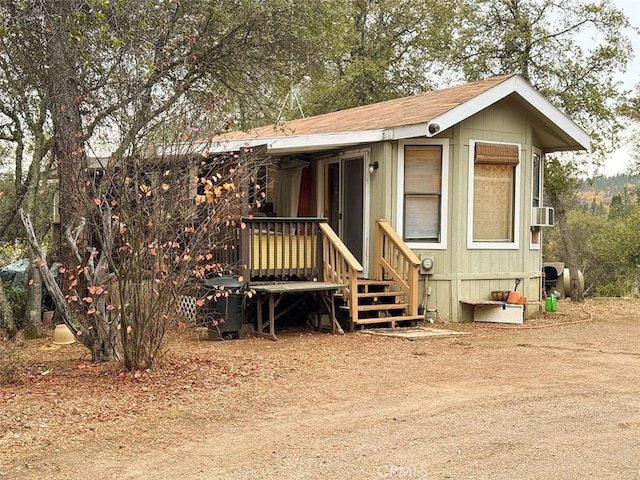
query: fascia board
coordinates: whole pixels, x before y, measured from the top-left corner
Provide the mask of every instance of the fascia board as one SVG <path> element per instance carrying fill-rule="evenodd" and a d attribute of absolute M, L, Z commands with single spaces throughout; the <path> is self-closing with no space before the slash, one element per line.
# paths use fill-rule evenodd
<path fill-rule="evenodd" d="M 198 154 L 207 155 L 211 153 L 221 153 L 235 151 L 239 150 L 243 148 L 254 147 L 267 144 L 267 139 L 254 139 L 246 138 L 248 139 L 223 141 L 200 142 L 163 146 L 156 146 L 151 153 L 151 156 L 162 157 L 179 157 L 189 155 L 196 155 Z"/>
<path fill-rule="evenodd" d="M 290 151 L 327 148 L 336 148 L 365 143 L 371 143 L 393 139 L 393 130 L 377 129 L 375 130 L 321 134 L 299 135 L 222 140 L 217 141 L 167 146 L 159 146 L 155 148 L 153 153 L 157 156 L 178 156 L 192 154 L 204 154 L 228 152 L 245 148 L 266 145 L 268 153 L 276 153 L 282 151 Z"/>
<path fill-rule="evenodd" d="M 429 123 L 436 123 L 434 122 L 427 122 L 418 124 L 403 126 L 393 128 L 393 139 L 399 140 L 420 137 L 429 137 L 433 136 L 428 133 L 428 127 Z"/>
<path fill-rule="evenodd" d="M 231 152 L 246 148 L 268 145 L 269 139 L 262 138 L 258 139 L 254 138 L 249 138 L 237 140 L 221 141 L 209 142 L 202 145 L 202 153 L 220 153 Z"/>
<path fill-rule="evenodd" d="M 373 143 L 390 139 L 389 131 L 380 129 L 376 130 L 332 133 L 324 134 L 298 135 L 292 135 L 267 139 L 266 143 L 268 147 L 269 152 L 281 150 L 294 150 L 298 148 L 318 147 L 319 148 L 331 146 L 345 146 L 363 143 Z"/>

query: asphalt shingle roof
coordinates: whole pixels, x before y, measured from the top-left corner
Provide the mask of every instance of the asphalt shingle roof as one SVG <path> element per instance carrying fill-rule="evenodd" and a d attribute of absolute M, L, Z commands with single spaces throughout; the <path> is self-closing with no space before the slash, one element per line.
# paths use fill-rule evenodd
<path fill-rule="evenodd" d="M 277 136 L 325 134 L 340 132 L 352 132 L 382 129 L 413 125 L 424 123 L 459 106 L 515 75 L 506 75 L 416 95 L 305 118 L 290 121 L 282 125 L 272 125 L 261 127 L 245 132 L 230 132 L 224 135 L 225 138 L 264 138 Z"/>

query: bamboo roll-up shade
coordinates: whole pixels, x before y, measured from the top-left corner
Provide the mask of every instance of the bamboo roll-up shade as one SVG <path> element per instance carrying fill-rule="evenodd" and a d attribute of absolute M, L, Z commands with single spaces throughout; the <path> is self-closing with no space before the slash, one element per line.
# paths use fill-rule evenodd
<path fill-rule="evenodd" d="M 513 168 L 507 165 L 483 164 L 475 168 L 474 188 L 473 235 L 475 241 L 486 242 L 508 242 L 513 241 L 513 236 L 514 175 Z"/>
<path fill-rule="evenodd" d="M 479 164 L 490 164 L 513 165 L 518 165 L 519 161 L 519 153 L 517 145 L 502 144 L 477 142 L 475 145 L 475 154 L 474 163 Z"/>

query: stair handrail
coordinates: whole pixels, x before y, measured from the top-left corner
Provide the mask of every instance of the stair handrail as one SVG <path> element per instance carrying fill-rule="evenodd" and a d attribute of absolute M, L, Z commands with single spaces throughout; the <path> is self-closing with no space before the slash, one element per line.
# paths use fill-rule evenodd
<path fill-rule="evenodd" d="M 406 292 L 409 306 L 409 315 L 418 315 L 418 281 L 420 260 L 392 227 L 385 218 L 376 220 L 375 269 L 375 280 L 383 280 L 385 272 Z"/>
<path fill-rule="evenodd" d="M 352 324 L 356 322 L 358 317 L 357 305 L 357 284 L 358 274 L 362 272 L 363 268 L 359 261 L 355 258 L 351 252 L 338 236 L 328 223 L 324 222 L 319 225 L 322 236 L 322 242 L 323 254 L 322 258 L 323 266 L 324 281 L 329 281 L 346 285 L 344 294 L 348 304 L 349 308 L 350 317 Z"/>

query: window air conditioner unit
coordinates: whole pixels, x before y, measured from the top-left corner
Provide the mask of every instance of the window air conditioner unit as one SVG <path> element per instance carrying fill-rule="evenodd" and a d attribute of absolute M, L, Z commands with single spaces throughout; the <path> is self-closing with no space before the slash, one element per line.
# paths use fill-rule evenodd
<path fill-rule="evenodd" d="M 554 209 L 551 207 L 534 207 L 532 210 L 532 226 L 554 226 Z"/>

